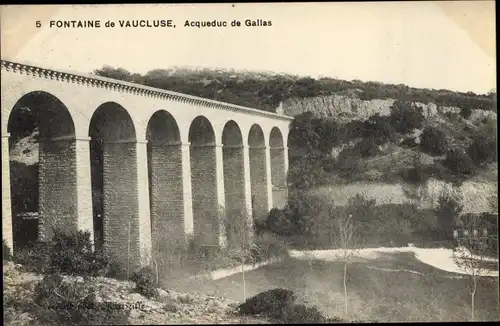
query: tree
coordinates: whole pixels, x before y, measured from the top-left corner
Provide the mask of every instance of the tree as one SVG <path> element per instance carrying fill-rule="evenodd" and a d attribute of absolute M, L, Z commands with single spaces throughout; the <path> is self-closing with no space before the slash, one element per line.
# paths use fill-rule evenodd
<path fill-rule="evenodd" d="M 447 145 L 445 133 L 443 131 L 433 127 L 426 127 L 423 131 L 421 137 L 421 142 L 420 146 L 423 152 L 433 155 L 442 155 L 446 153 L 447 149 Z"/>
<path fill-rule="evenodd" d="M 484 135 L 477 135 L 467 149 L 467 153 L 470 158 L 478 165 L 485 163 L 490 163 L 496 160 L 497 156 L 497 147 L 495 139 L 490 138 Z"/>
<path fill-rule="evenodd" d="M 251 220 L 246 216 L 246 214 L 238 210 L 234 210 L 227 215 L 226 230 L 230 252 L 237 257 L 241 264 L 243 291 L 243 302 L 246 302 L 246 292 L 245 263 L 247 261 L 247 257 L 251 256 L 253 252 L 260 250 L 253 242 L 253 228 L 251 224 Z"/>
<path fill-rule="evenodd" d="M 487 229 L 482 227 L 483 225 L 481 218 L 477 216 L 466 215 L 461 218 L 462 230 L 455 230 L 455 237 L 457 241 L 457 245 L 453 251 L 453 258 L 455 262 L 463 272 L 467 275 L 469 280 L 468 289 L 471 296 L 471 320 L 475 321 L 475 297 L 477 290 L 477 285 L 480 277 L 487 275 L 490 269 L 487 265 L 492 263 L 487 256 L 488 249 L 492 242 L 497 240 L 492 237 L 488 236 Z"/>
<path fill-rule="evenodd" d="M 471 175 L 475 172 L 474 164 L 471 158 L 466 153 L 459 149 L 453 149 L 447 152 L 445 160 L 443 161 L 443 165 L 451 172 L 458 176 Z"/>
<path fill-rule="evenodd" d="M 94 70 L 92 74 L 98 75 L 104 77 L 120 80 L 125 81 L 132 81 L 132 74 L 127 70 L 123 68 L 116 68 L 116 69 L 108 65 L 104 65 L 102 68 Z"/>
<path fill-rule="evenodd" d="M 462 107 L 459 114 L 465 119 L 469 119 L 472 114 L 472 108 L 469 106 L 466 106 Z"/>
<path fill-rule="evenodd" d="M 396 131 L 400 132 L 404 134 L 408 133 L 412 129 L 420 129 L 422 126 L 425 119 L 422 110 L 411 102 L 407 101 L 398 101 L 400 100 L 394 102 L 390 109 L 390 117 L 392 124 Z"/>
<path fill-rule="evenodd" d="M 341 214 L 335 221 L 334 230 L 331 240 L 335 245 L 338 250 L 336 252 L 336 256 L 343 264 L 344 269 L 343 274 L 344 297 L 345 309 L 345 315 L 347 318 L 348 312 L 348 304 L 347 281 L 347 266 L 351 259 L 358 251 L 361 247 L 357 233 L 357 227 L 354 225 L 351 214 Z"/>
<path fill-rule="evenodd" d="M 456 225 L 458 221 L 458 218 L 464 207 L 459 203 L 459 199 L 449 195 L 444 194 L 439 197 L 437 210 L 436 210 L 439 232 L 442 237 L 446 239 L 450 239 L 452 230 Z"/>

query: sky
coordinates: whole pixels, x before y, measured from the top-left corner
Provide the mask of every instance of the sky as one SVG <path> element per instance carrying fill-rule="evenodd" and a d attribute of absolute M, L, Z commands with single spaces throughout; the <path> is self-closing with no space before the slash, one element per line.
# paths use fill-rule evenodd
<path fill-rule="evenodd" d="M 1 59 L 30 63 L 48 68 L 70 70 L 87 73 L 107 65 L 143 74 L 150 70 L 175 66 L 215 67 L 277 72 L 316 77 L 332 77 L 348 80 L 376 81 L 422 88 L 447 89 L 466 92 L 485 93 L 496 88 L 495 10 L 493 1 L 415 2 L 287 3 L 252 4 L 108 5 L 30 5 L 1 7 Z M 186 21 L 241 21 L 243 26 L 245 19 L 271 21 L 272 26 L 211 28 L 182 27 Z M 162 20 L 172 20 L 177 28 L 120 28 L 118 20 Z M 49 28 L 50 20 L 100 20 L 102 28 Z M 112 29 L 103 26 L 106 21 L 114 21 L 117 25 Z M 35 27 L 38 20 L 42 27 Z"/>

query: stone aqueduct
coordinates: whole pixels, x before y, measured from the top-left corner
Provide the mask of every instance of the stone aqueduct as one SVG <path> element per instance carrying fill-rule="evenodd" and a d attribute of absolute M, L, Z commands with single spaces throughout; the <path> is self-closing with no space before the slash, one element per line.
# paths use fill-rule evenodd
<path fill-rule="evenodd" d="M 1 87 L 2 181 L 2 236 L 12 249 L 13 243 L 9 151 L 9 118 L 13 111 L 30 103 L 39 123 L 39 237 L 48 237 L 54 226 L 88 231 L 94 235 L 92 173 L 99 173 L 102 179 L 103 235 L 103 247 L 113 258 L 121 260 L 131 256 L 136 264 L 148 264 L 154 244 L 169 237 L 184 241 L 196 235 L 204 245 L 226 246 L 225 217 L 237 211 L 250 224 L 252 215 L 265 215 L 273 206 L 273 191 L 277 200 L 281 188 L 285 190 L 288 165 L 287 138 L 292 118 L 272 113 L 106 78 L 78 73 L 58 71 L 4 60 L 1 60 Z M 95 143 L 100 145 L 102 163 L 99 172 L 92 172 L 91 151 Z"/>

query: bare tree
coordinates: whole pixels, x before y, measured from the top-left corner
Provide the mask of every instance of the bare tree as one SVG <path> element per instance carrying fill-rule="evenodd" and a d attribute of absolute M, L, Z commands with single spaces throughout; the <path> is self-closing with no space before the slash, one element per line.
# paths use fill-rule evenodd
<path fill-rule="evenodd" d="M 230 249 L 240 262 L 242 274 L 243 296 L 243 301 L 246 301 L 246 291 L 245 266 L 247 259 L 252 253 L 252 251 L 258 250 L 258 247 L 253 244 L 253 228 L 250 220 L 247 215 L 239 211 L 235 211 L 228 215 L 226 227 Z"/>
<path fill-rule="evenodd" d="M 453 252 L 453 258 L 457 266 L 469 277 L 468 289 L 471 296 L 471 320 L 475 321 L 475 297 L 477 290 L 477 285 L 480 277 L 485 276 L 490 271 L 489 264 L 491 261 L 487 256 L 488 248 L 491 244 L 492 237 L 488 236 L 488 232 L 484 225 L 478 216 L 469 215 L 465 215 L 461 217 L 462 226 L 461 230 L 455 229 L 454 236 L 457 241 L 457 245 Z"/>
<path fill-rule="evenodd" d="M 347 265 L 351 262 L 351 258 L 358 252 L 361 247 L 360 244 L 360 240 L 357 234 L 357 229 L 352 219 L 352 214 L 342 214 L 335 219 L 333 237 L 332 241 L 337 251 L 335 252 L 336 258 L 342 262 L 344 267 L 343 274 L 344 297 L 345 311 L 346 318 L 348 314 L 348 303 L 347 280 Z"/>

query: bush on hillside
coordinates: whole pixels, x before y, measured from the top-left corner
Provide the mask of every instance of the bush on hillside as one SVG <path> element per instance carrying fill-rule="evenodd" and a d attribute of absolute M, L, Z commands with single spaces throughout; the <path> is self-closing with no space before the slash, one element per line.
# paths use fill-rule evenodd
<path fill-rule="evenodd" d="M 421 165 L 416 165 L 416 166 L 403 170 L 402 169 L 401 175 L 402 179 L 406 182 L 410 183 L 411 184 L 418 184 L 424 182 L 430 177 L 427 173 L 426 169 Z"/>
<path fill-rule="evenodd" d="M 315 307 L 308 307 L 303 304 L 295 304 L 296 296 L 292 290 L 276 288 L 268 291 L 262 292 L 248 299 L 237 307 L 238 313 L 242 315 L 261 315 L 271 319 L 279 323 L 290 323 L 294 324 L 299 323 L 305 324 L 310 323 L 331 323 L 342 322 L 342 320 L 335 318 L 327 318 Z"/>
<path fill-rule="evenodd" d="M 469 176 L 475 174 L 475 169 L 474 164 L 472 160 L 466 153 L 459 149 L 452 149 L 447 152 L 445 160 L 443 161 L 443 165 L 451 172 L 457 176 Z"/>
<path fill-rule="evenodd" d="M 92 247 L 92 243 L 89 232 L 80 231 L 64 232 L 55 230 L 52 240 L 51 268 L 53 272 L 70 275 L 92 276 L 105 275 L 108 265 L 108 258 L 102 251 L 94 251 Z"/>
<path fill-rule="evenodd" d="M 288 236 L 294 234 L 294 227 L 291 222 L 285 214 L 285 211 L 277 208 L 273 208 L 269 213 L 266 223 L 270 231 L 278 235 Z"/>
<path fill-rule="evenodd" d="M 457 198 L 447 195 L 441 195 L 438 201 L 438 206 L 436 210 L 437 220 L 439 228 L 439 232 L 442 239 L 451 239 L 453 229 L 458 223 L 459 216 L 463 210 L 463 206 L 458 202 Z"/>
<path fill-rule="evenodd" d="M 26 246 L 18 249 L 14 252 L 13 261 L 24 266 L 26 270 L 36 273 L 44 274 L 50 270 L 51 257 L 52 251 L 51 253 L 52 248 L 50 243 L 42 241 L 37 241 L 31 242 Z"/>
<path fill-rule="evenodd" d="M 288 177 L 288 182 L 291 188 L 302 189 L 307 189 L 320 184 L 325 181 L 325 171 L 322 166 L 322 158 L 315 156 L 309 155 L 297 160 L 290 162 Z"/>
<path fill-rule="evenodd" d="M 471 107 L 469 106 L 464 106 L 466 107 L 462 107 L 459 114 L 465 119 L 469 119 L 471 117 L 472 113 L 473 112 Z"/>
<path fill-rule="evenodd" d="M 476 165 L 481 165 L 485 163 L 489 163 L 493 162 L 497 160 L 497 149 L 496 140 L 482 135 L 479 135 L 474 138 L 472 142 L 467 149 L 467 153 L 468 155 Z"/>
<path fill-rule="evenodd" d="M 159 293 L 156 282 L 155 283 L 154 273 L 150 267 L 144 267 L 139 270 L 133 273 L 130 279 L 132 281 L 136 284 L 135 291 L 140 294 L 146 297 L 151 298 L 157 297 Z"/>
<path fill-rule="evenodd" d="M 371 116 L 363 123 L 364 129 L 364 133 L 363 137 L 368 138 L 372 137 L 375 141 L 377 145 L 382 145 L 388 142 L 394 142 L 396 139 L 396 131 L 391 124 L 391 120 L 389 116 L 382 116 L 378 113 Z"/>
<path fill-rule="evenodd" d="M 360 157 L 353 153 L 352 149 L 345 149 L 340 152 L 335 164 L 337 171 L 338 175 L 343 178 L 352 181 L 360 180 L 362 178 L 362 174 L 366 171 L 366 164 Z"/>
<path fill-rule="evenodd" d="M 73 325 L 123 325 L 128 324 L 128 317 L 131 310 L 127 309 L 110 309 L 111 306 L 116 306 L 117 304 L 113 302 L 96 301 L 95 286 L 85 282 L 66 282 L 59 274 L 50 274 L 44 276 L 41 282 L 36 285 L 35 292 L 35 297 L 34 301 L 36 304 L 33 308 L 38 320 L 44 324 Z"/>
<path fill-rule="evenodd" d="M 355 144 L 351 151 L 352 154 L 358 157 L 364 157 L 362 158 L 372 157 L 380 153 L 379 147 L 378 147 L 376 139 L 374 137 L 370 136 L 371 137 L 364 138 Z"/>
<path fill-rule="evenodd" d="M 294 118 L 291 125 L 288 146 L 291 148 L 296 148 L 305 149 L 308 154 L 313 155 L 321 155 L 330 152 L 332 148 L 339 141 L 338 132 L 338 127 L 336 122 L 330 119 L 321 118 L 315 117 L 312 112 L 304 112 Z"/>
<path fill-rule="evenodd" d="M 16 252 L 15 261 L 26 266 L 29 270 L 40 273 L 57 273 L 69 275 L 92 276 L 104 275 L 108 267 L 108 258 L 100 251 L 93 250 L 89 232 L 78 231 L 68 232 L 55 230 L 52 239 L 46 242 L 40 241 L 35 242 L 27 247 Z"/>
<path fill-rule="evenodd" d="M 402 101 L 396 100 L 389 110 L 391 110 L 390 115 L 391 123 L 394 129 L 402 134 L 406 134 L 413 129 L 420 129 L 422 126 L 425 119 L 422 110 L 412 103 L 408 101 Z"/>
<path fill-rule="evenodd" d="M 423 152 L 432 155 L 437 155 L 437 156 L 445 154 L 447 150 L 447 143 L 445 134 L 443 131 L 433 127 L 426 127 L 423 131 L 421 137 L 421 141 L 420 146 Z"/>

